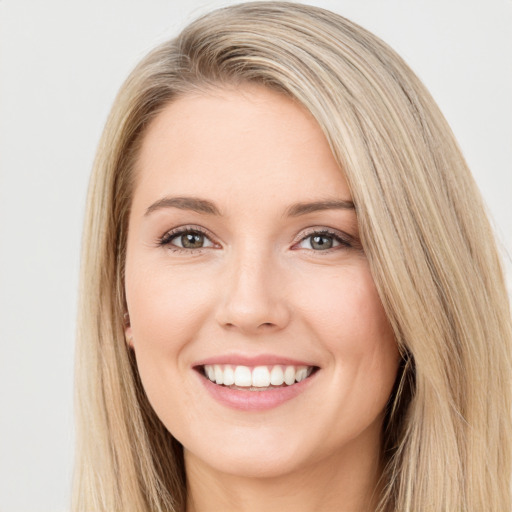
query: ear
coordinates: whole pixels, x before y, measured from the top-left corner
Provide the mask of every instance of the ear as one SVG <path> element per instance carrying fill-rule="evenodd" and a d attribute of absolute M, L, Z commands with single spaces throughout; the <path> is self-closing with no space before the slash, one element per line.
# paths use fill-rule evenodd
<path fill-rule="evenodd" d="M 129 347 L 129 348 L 133 349 L 133 337 L 132 330 L 130 322 L 130 318 L 128 312 L 125 312 L 123 317 L 124 321 L 124 330 L 125 338 L 126 342 Z"/>

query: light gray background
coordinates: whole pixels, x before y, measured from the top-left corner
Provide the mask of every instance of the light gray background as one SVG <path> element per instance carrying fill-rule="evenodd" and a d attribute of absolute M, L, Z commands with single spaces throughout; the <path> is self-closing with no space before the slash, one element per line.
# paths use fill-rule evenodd
<path fill-rule="evenodd" d="M 188 0 L 90 0 L 81 3 L 62 0 L 0 0 L 0 512 L 57 512 L 67 510 L 72 462 L 72 394 L 73 352 L 81 226 L 89 171 L 102 126 L 118 87 L 135 63 L 155 44 L 175 34 L 179 28 L 199 14 L 230 2 Z M 312 3 L 334 10 L 373 31 L 397 50 L 425 82 L 448 119 L 483 192 L 504 249 L 512 253 L 512 35 L 512 0 L 325 0 Z"/>

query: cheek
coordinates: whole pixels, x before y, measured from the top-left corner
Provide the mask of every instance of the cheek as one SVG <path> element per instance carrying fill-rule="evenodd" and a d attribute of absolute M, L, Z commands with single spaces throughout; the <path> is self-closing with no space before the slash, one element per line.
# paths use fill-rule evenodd
<path fill-rule="evenodd" d="M 125 284 L 128 308 L 130 317 L 134 348 L 139 372 L 144 388 L 153 407 L 158 413 L 165 412 L 168 407 L 175 403 L 179 395 L 170 391 L 181 386 L 180 375 L 184 372 L 189 361 L 186 356 L 210 312 L 211 296 L 212 289 L 205 284 L 205 279 L 196 274 L 191 276 L 186 272 L 167 266 L 147 264 L 142 260 L 134 261 L 132 265 L 128 261 Z M 159 268 L 158 273 L 150 267 Z"/>
<path fill-rule="evenodd" d="M 193 400 L 188 395 L 188 388 L 182 385 L 182 376 L 186 366 L 186 355 L 190 343 L 197 335 L 197 329 L 205 315 L 206 304 L 209 291 L 199 279 L 186 279 L 185 273 L 164 265 L 157 266 L 134 258 L 133 264 L 127 263 L 125 287 L 138 372 L 148 399 L 158 416 L 167 426 L 179 429 L 183 428 L 187 421 L 187 409 L 181 406 L 182 401 Z M 176 409 L 182 412 L 178 415 L 171 414 Z M 152 269 L 156 267 L 158 271 Z"/>
<path fill-rule="evenodd" d="M 191 275 L 179 270 L 169 267 L 156 272 L 139 268 L 134 272 L 127 268 L 126 292 L 135 345 L 148 349 L 152 347 L 156 350 L 175 349 L 177 344 L 185 342 L 202 322 L 210 304 L 212 291 L 207 281 L 198 273 Z"/>
<path fill-rule="evenodd" d="M 367 264 L 365 260 L 361 260 L 352 265 L 342 269 L 335 273 L 327 274 L 321 279 L 317 279 L 314 287 L 309 287 L 308 293 L 302 293 L 301 313 L 322 333 L 322 337 L 326 343 L 330 343 L 333 351 L 342 350 L 344 346 L 348 351 L 365 352 L 373 346 L 377 348 L 388 343 L 380 343 L 390 340 L 395 344 L 392 330 L 384 311 Z"/>
<path fill-rule="evenodd" d="M 302 307 L 304 318 L 309 319 L 309 325 L 330 355 L 331 360 L 332 378 L 336 391 L 331 396 L 341 402 L 345 399 L 351 403 L 355 411 L 366 407 L 371 415 L 380 407 L 384 407 L 395 381 L 399 360 L 399 353 L 391 326 L 386 316 L 366 262 L 360 262 L 344 269 L 323 282 L 319 282 L 305 298 Z"/>
<path fill-rule="evenodd" d="M 364 267 L 354 275 L 354 283 L 351 289 L 351 293 L 344 298 L 343 303 L 346 313 L 342 328 L 347 332 L 346 343 L 340 346 L 353 355 L 353 359 L 361 364 L 359 370 L 366 373 L 360 377 L 371 382 L 372 377 L 377 381 L 381 378 L 384 384 L 394 381 L 399 358 L 398 351 L 393 331 L 385 313 L 370 273 L 368 267 Z"/>

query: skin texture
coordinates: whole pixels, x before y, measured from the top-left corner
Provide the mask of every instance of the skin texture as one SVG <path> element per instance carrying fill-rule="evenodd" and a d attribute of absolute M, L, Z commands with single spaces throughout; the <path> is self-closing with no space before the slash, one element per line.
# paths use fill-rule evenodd
<path fill-rule="evenodd" d="M 374 494 L 380 472 L 379 451 L 383 412 L 396 376 L 399 357 L 393 334 L 380 303 L 359 238 L 354 209 L 332 208 L 289 216 L 290 205 L 303 202 L 351 200 L 349 188 L 317 123 L 308 112 L 288 98 L 259 86 L 250 85 L 235 89 L 220 89 L 183 97 L 168 105 L 149 127 L 142 144 L 129 224 L 125 283 L 130 325 L 125 332 L 135 353 L 141 378 L 149 399 L 161 421 L 184 446 L 189 496 L 188 511 L 221 510 L 255 511 L 262 510 L 371 510 L 375 502 Z M 278 406 L 260 411 L 234 409 L 212 399 L 194 366 L 206 358 L 222 356 L 257 356 L 263 354 L 297 359 L 319 368 L 300 394 Z M 215 203 L 219 215 L 162 205 L 162 198 L 194 196 Z M 182 227 L 206 232 L 203 248 L 180 249 L 181 235 L 167 235 L 171 230 Z M 324 250 L 312 247 L 311 233 L 328 230 L 343 240 L 324 234 L 334 247 Z"/>

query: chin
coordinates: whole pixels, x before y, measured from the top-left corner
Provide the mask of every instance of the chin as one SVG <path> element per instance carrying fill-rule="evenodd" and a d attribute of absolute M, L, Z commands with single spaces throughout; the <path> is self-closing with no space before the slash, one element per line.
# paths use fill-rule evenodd
<path fill-rule="evenodd" d="M 306 438 L 307 433 L 303 432 L 295 438 L 295 436 L 290 437 L 289 432 L 277 432 L 270 429 L 260 429 L 264 431 L 256 432 L 252 435 L 244 429 L 237 431 L 231 432 L 222 439 L 223 436 L 215 436 L 215 441 L 210 437 L 207 444 L 192 446 L 188 449 L 185 444 L 185 459 L 186 463 L 205 465 L 218 472 L 244 478 L 277 478 L 294 472 L 306 465 L 312 457 L 304 445 L 303 439 Z"/>
<path fill-rule="evenodd" d="M 256 479 L 266 479 L 282 477 L 295 472 L 300 468 L 304 466 L 304 462 L 301 457 L 296 454 L 288 454 L 280 450 L 266 450 L 265 452 L 236 450 L 233 454 L 229 449 L 220 457 L 213 457 L 207 456 L 200 459 L 202 465 L 207 465 L 212 469 L 221 473 L 241 478 Z M 185 461 L 189 458 L 186 450 Z M 193 458 L 198 459 L 194 454 Z"/>

